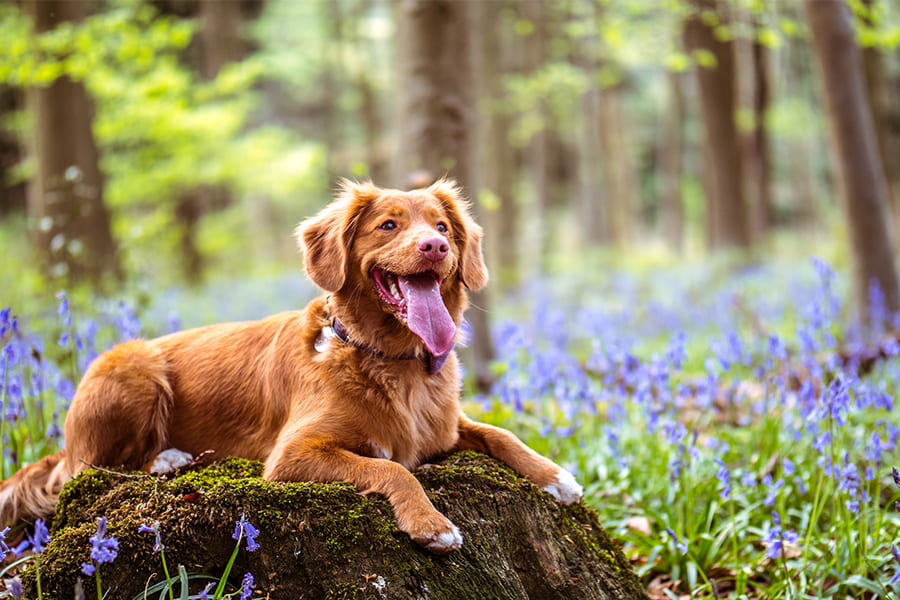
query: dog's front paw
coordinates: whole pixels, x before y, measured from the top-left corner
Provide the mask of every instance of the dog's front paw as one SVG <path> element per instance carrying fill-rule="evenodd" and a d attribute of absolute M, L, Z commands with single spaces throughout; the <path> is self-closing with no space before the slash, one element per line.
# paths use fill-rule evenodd
<path fill-rule="evenodd" d="M 560 468 L 554 479 L 546 486 L 541 489 L 549 493 L 559 502 L 565 505 L 573 504 L 581 499 L 583 495 L 583 489 L 581 485 L 577 483 L 573 475 L 565 469 Z"/>
<path fill-rule="evenodd" d="M 437 554 L 445 554 L 461 548 L 463 540 L 460 531 L 451 521 L 439 513 L 435 513 L 434 517 L 408 531 L 411 538 L 420 545 Z"/>

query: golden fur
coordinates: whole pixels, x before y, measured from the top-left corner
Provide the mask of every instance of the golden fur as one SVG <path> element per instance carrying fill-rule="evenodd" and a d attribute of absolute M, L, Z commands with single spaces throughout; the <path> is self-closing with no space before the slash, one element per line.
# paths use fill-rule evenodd
<path fill-rule="evenodd" d="M 374 265 L 402 275 L 432 270 L 441 278 L 440 295 L 454 322 L 459 326 L 466 303 L 465 287 L 478 290 L 488 279 L 481 252 L 481 228 L 472 221 L 454 183 L 441 180 L 430 187 L 406 192 L 378 188 L 370 183 L 345 183 L 337 199 L 297 229 L 308 276 L 329 294 L 313 299 L 304 310 L 278 314 L 259 321 L 221 324 L 184 331 L 151 340 L 135 340 L 118 345 L 94 361 L 80 383 L 65 423 L 66 450 L 25 468 L 0 485 L 0 525 L 51 513 L 62 484 L 89 464 L 148 469 L 159 453 L 172 447 L 197 455 L 212 449 L 214 457 L 235 456 L 264 461 L 266 479 L 281 481 L 349 481 L 362 491 L 382 493 L 392 504 L 400 529 L 436 553 L 456 549 L 463 540 L 452 523 L 436 510 L 410 472 L 432 456 L 456 449 L 476 449 L 493 455 L 565 502 L 577 501 L 581 490 L 567 472 L 532 451 L 506 430 L 469 421 L 460 411 L 458 363 L 453 351 L 440 371 L 432 375 L 424 368 L 424 344 L 379 297 L 369 276 Z M 430 262 L 415 249 L 418 239 L 443 234 L 450 247 L 445 258 Z M 316 349 L 316 342 L 335 316 L 343 323 L 353 344 L 331 338 L 323 352 Z M 379 225 L 392 219 L 398 227 L 388 232 Z"/>

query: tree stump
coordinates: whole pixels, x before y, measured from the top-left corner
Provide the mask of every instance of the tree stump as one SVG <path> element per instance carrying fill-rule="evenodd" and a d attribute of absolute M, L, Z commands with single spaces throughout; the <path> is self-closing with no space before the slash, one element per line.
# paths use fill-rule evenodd
<path fill-rule="evenodd" d="M 81 564 L 88 561 L 98 517 L 108 517 L 108 534 L 119 540 L 118 558 L 98 568 L 107 597 L 130 599 L 164 578 L 159 552 L 154 552 L 154 534 L 138 532 L 140 524 L 158 522 L 170 575 L 177 579 L 178 567 L 219 578 L 235 547 L 234 526 L 242 514 L 260 531 L 257 551 L 240 548 L 230 578 L 236 589 L 244 573 L 252 572 L 258 589 L 254 597 L 277 599 L 527 599 L 644 599 L 645 593 L 625 557 L 598 522 L 596 513 L 581 504 L 565 507 L 502 464 L 480 453 L 466 452 L 451 455 L 414 473 L 435 505 L 459 527 L 465 540 L 461 549 L 446 556 L 434 555 L 416 545 L 396 527 L 389 504 L 380 495 L 362 495 L 349 484 L 280 483 L 263 480 L 261 463 L 232 458 L 163 478 L 90 470 L 70 481 L 62 492 L 51 529 L 52 539 L 40 559 L 43 597 L 71 599 L 77 580 L 82 577 L 85 590 L 94 590 L 94 580 L 81 574 Z M 28 597 L 36 597 L 33 565 L 22 575 Z M 190 593 L 198 593 L 205 581 L 193 581 Z"/>

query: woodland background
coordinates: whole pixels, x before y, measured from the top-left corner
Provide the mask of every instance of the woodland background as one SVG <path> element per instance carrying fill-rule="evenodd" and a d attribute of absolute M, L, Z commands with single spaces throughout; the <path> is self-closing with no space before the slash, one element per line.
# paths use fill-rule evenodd
<path fill-rule="evenodd" d="M 652 597 L 896 597 L 900 584 L 900 471 L 900 429 L 894 409 L 900 382 L 900 308 L 894 235 L 900 216 L 900 3 L 886 0 L 0 0 L 0 309 L 0 479 L 62 446 L 62 423 L 81 375 L 97 354 L 117 341 L 301 307 L 318 291 L 304 278 L 292 230 L 332 199 L 341 176 L 408 188 L 447 174 L 462 183 L 483 226 L 492 283 L 472 299 L 464 397 L 467 414 L 504 427 L 575 473 L 603 524 L 619 538 Z"/>

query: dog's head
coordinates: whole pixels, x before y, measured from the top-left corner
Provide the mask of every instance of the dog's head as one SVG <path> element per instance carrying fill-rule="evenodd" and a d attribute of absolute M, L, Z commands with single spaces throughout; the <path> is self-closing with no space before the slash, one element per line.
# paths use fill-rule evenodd
<path fill-rule="evenodd" d="M 445 354 L 451 346 L 466 302 L 463 287 L 476 290 L 484 286 L 488 278 L 481 251 L 481 228 L 472 220 L 456 183 L 441 179 L 431 186 L 406 192 L 379 188 L 370 182 L 359 184 L 345 181 L 338 198 L 316 216 L 301 223 L 297 230 L 298 239 L 305 252 L 305 269 L 313 282 L 339 299 L 370 300 L 383 322 L 385 316 L 398 320 L 435 355 Z M 359 323 L 375 331 L 378 322 Z"/>

